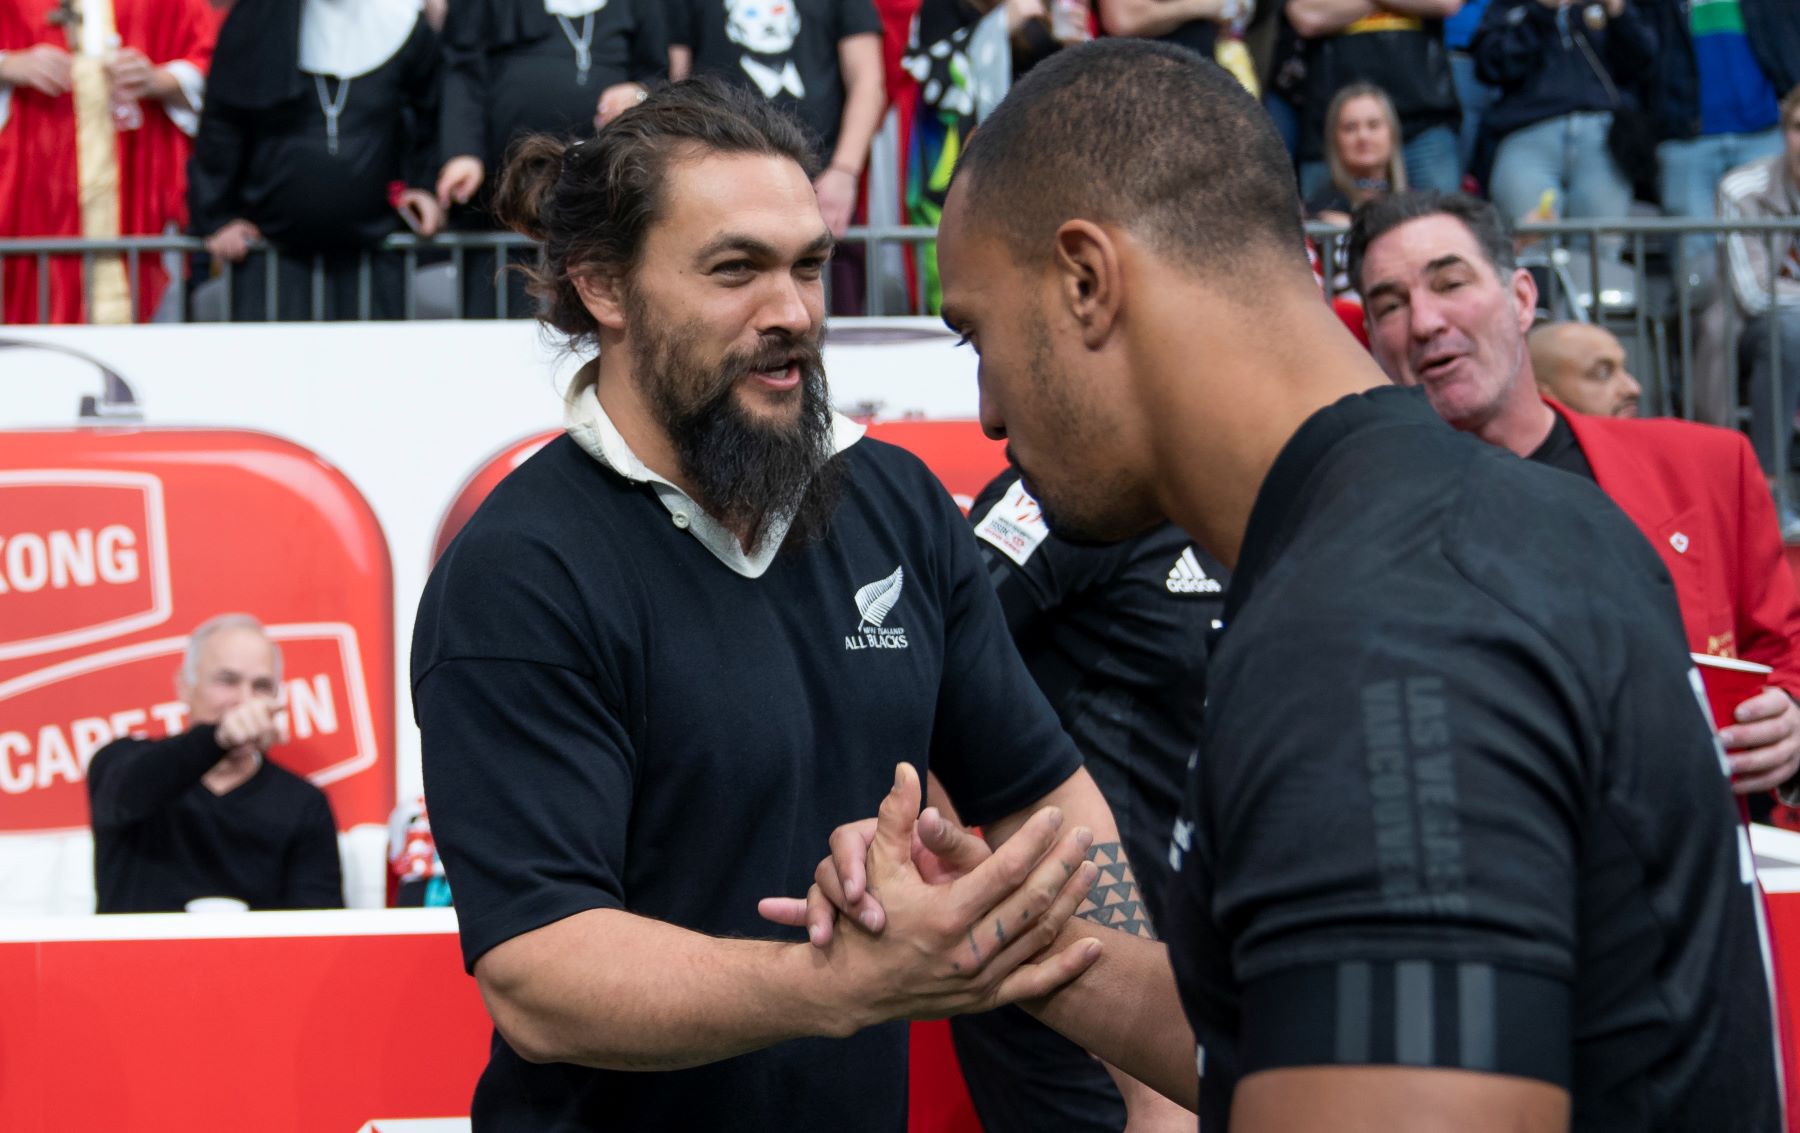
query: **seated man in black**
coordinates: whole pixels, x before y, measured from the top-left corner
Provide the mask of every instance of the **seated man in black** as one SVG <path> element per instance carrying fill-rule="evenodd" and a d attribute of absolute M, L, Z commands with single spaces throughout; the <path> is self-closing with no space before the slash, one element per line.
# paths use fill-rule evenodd
<path fill-rule="evenodd" d="M 226 896 L 255 909 L 342 908 L 342 884 L 334 818 L 322 790 L 264 758 L 276 740 L 281 653 L 254 618 L 232 613 L 205 622 L 191 635 L 176 685 L 191 725 L 186 732 L 155 741 L 134 737 L 119 739 L 94 754 L 87 776 L 95 848 L 95 876 L 99 913 L 181 911 L 195 898 Z"/>

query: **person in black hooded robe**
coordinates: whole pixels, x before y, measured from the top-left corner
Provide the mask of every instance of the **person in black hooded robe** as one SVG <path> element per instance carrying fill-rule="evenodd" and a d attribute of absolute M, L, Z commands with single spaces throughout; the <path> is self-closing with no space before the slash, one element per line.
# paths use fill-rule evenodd
<path fill-rule="evenodd" d="M 236 321 L 296 320 L 402 317 L 404 299 L 403 256 L 374 252 L 385 238 L 408 227 L 429 236 L 443 225 L 443 213 L 430 189 L 435 162 L 441 63 L 437 38 L 423 17 L 419 0 L 238 0 L 221 27 L 209 91 L 189 171 L 190 221 L 215 258 L 235 266 L 229 317 Z"/>
<path fill-rule="evenodd" d="M 438 204 L 451 212 L 453 227 L 469 231 L 497 231 L 488 207 L 498 170 L 512 142 L 531 132 L 581 139 L 646 95 L 650 85 L 667 75 L 667 45 L 662 0 L 452 0 L 444 30 L 445 73 L 440 132 L 443 161 L 436 188 Z M 519 273 L 509 272 L 503 295 L 497 286 L 496 255 L 483 251 L 467 253 L 461 273 L 464 317 L 495 317 L 503 298 L 507 317 L 526 317 L 533 313 Z M 525 263 L 522 251 L 509 256 L 510 263 Z"/>

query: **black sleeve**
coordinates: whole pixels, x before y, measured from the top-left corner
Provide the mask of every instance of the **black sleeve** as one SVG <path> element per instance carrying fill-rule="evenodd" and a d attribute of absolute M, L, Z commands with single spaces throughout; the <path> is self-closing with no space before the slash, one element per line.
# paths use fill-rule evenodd
<path fill-rule="evenodd" d="M 884 29 L 879 16 L 870 0 L 837 0 L 835 40 L 841 40 L 860 34 L 882 34 Z"/>
<path fill-rule="evenodd" d="M 509 939 L 590 908 L 625 908 L 627 832 L 637 775 L 637 756 L 620 668 L 644 644 L 633 635 L 632 602 L 624 598 L 607 610 L 591 612 L 556 551 L 507 531 L 467 528 L 435 569 L 421 603 L 414 643 L 413 709 L 421 732 L 423 774 L 432 832 L 454 894 L 465 964 L 471 969 L 482 954 Z"/>
<path fill-rule="evenodd" d="M 1577 710 L 1563 689 L 1579 687 L 1580 675 L 1555 667 L 1548 644 L 1528 648 L 1457 619 L 1392 613 L 1382 624 L 1326 603 L 1301 634 L 1261 636 L 1237 651 L 1226 634 L 1208 704 L 1204 762 L 1191 782 L 1188 812 L 1213 864 L 1212 915 L 1233 944 L 1230 964 L 1244 986 L 1242 1075 L 1277 1066 L 1362 1063 L 1464 1067 L 1568 1084 L 1584 772 Z"/>
<path fill-rule="evenodd" d="M 412 129 L 403 173 L 410 187 L 433 191 L 442 162 L 438 136 L 443 75 L 443 58 L 438 36 L 421 16 L 405 49 L 403 88 L 405 92 L 407 117 Z"/>
<path fill-rule="evenodd" d="M 947 566 L 945 672 L 939 692 L 930 755 L 930 768 L 939 776 L 963 820 L 975 826 L 1011 815 L 1041 799 L 1081 767 L 1081 757 L 1025 667 L 1011 637 L 968 525 L 943 489 L 932 483 L 939 501 L 940 539 Z"/>
<path fill-rule="evenodd" d="M 1036 630 L 1050 613 L 1097 580 L 1109 576 L 1116 567 L 1117 552 L 1112 548 L 1080 547 L 1051 536 L 1036 505 L 1022 487 L 1018 473 L 1010 469 L 989 483 L 976 498 L 969 513 L 988 578 L 999 600 L 1010 633 L 1017 642 Z"/>
<path fill-rule="evenodd" d="M 668 8 L 680 6 L 667 4 L 664 0 L 635 0 L 633 9 L 634 23 L 628 68 L 628 79 L 646 85 L 667 79 L 668 73 L 669 25 L 672 18 Z"/>
<path fill-rule="evenodd" d="M 226 755 L 217 742 L 213 724 L 198 725 L 183 734 L 158 741 L 126 738 L 115 741 L 94 754 L 86 773 L 92 824 L 95 829 L 127 826 L 144 820 L 173 802 Z"/>
<path fill-rule="evenodd" d="M 920 48 L 927 48 L 942 40 L 947 39 L 958 30 L 979 22 L 986 15 L 977 5 L 968 0 L 923 0 L 919 7 L 916 26 L 917 43 Z"/>
<path fill-rule="evenodd" d="M 1544 65 L 1547 38 L 1555 33 L 1555 14 L 1536 0 L 1495 0 L 1486 11 L 1471 46 L 1479 77 L 1484 83 L 1504 89 L 1516 88 Z"/>
<path fill-rule="evenodd" d="M 692 51 L 697 50 L 698 42 L 697 14 L 695 10 L 699 0 L 668 0 L 663 4 L 665 27 L 669 45 L 685 47 Z"/>
<path fill-rule="evenodd" d="M 249 117 L 229 106 L 209 100 L 205 103 L 188 167 L 188 197 L 191 231 L 198 236 L 209 236 L 228 223 L 243 216 L 241 191 L 249 156 Z"/>
<path fill-rule="evenodd" d="M 1639 13 L 1635 5 L 1628 3 L 1619 17 L 1608 22 L 1606 33 L 1606 51 L 1609 72 L 1623 84 L 1627 84 L 1639 74 L 1652 68 L 1655 61 L 1655 37 L 1650 22 Z"/>
<path fill-rule="evenodd" d="M 297 827 L 295 839 L 288 848 L 283 881 L 284 909 L 335 909 L 344 907 L 342 869 L 336 823 L 325 795 L 321 792 L 314 795 Z"/>
<path fill-rule="evenodd" d="M 635 776 L 628 737 L 619 710 L 604 699 L 591 675 L 530 661 L 465 659 L 442 662 L 420 679 L 413 697 L 422 735 L 425 781 L 433 833 L 456 899 L 465 964 L 471 969 L 482 954 L 509 939 L 590 908 L 623 908 L 627 826 Z"/>
<path fill-rule="evenodd" d="M 456 156 L 473 156 L 487 162 L 487 72 L 483 14 L 486 0 L 450 0 L 442 38 L 443 82 L 439 124 L 440 164 Z M 498 170 L 488 170 L 489 177 L 497 176 Z"/>

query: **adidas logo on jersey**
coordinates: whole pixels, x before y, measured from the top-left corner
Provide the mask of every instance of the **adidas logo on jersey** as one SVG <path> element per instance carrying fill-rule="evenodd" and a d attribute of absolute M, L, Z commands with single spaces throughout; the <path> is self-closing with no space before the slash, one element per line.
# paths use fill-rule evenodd
<path fill-rule="evenodd" d="M 1173 594 L 1184 595 L 1221 593 L 1221 583 L 1208 575 L 1199 562 L 1192 547 L 1184 549 L 1167 576 L 1166 587 Z"/>

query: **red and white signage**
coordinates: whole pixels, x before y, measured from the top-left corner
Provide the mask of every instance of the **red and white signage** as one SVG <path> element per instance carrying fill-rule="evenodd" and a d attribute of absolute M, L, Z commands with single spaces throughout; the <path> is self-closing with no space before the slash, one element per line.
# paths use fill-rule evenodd
<path fill-rule="evenodd" d="M 0 662 L 82 646 L 164 623 L 171 613 L 168 547 L 161 480 L 151 474 L 105 470 L 48 468 L 0 472 Z"/>
<path fill-rule="evenodd" d="M 271 753 L 276 761 L 327 789 L 340 828 L 385 821 L 394 799 L 392 582 L 385 539 L 368 506 L 344 477 L 311 453 L 279 438 L 241 430 L 85 428 L 0 432 L 0 832 L 69 830 L 87 825 L 85 771 L 94 751 L 122 735 L 166 736 L 190 726 L 174 686 L 188 632 L 219 613 L 244 611 L 262 620 L 283 649 L 287 739 Z"/>
<path fill-rule="evenodd" d="M 906 449 L 921 458 L 939 479 L 966 514 L 983 488 L 1007 467 L 1004 443 L 987 439 L 977 420 L 952 419 L 948 420 L 918 420 L 874 421 L 869 424 L 867 435 Z"/>

